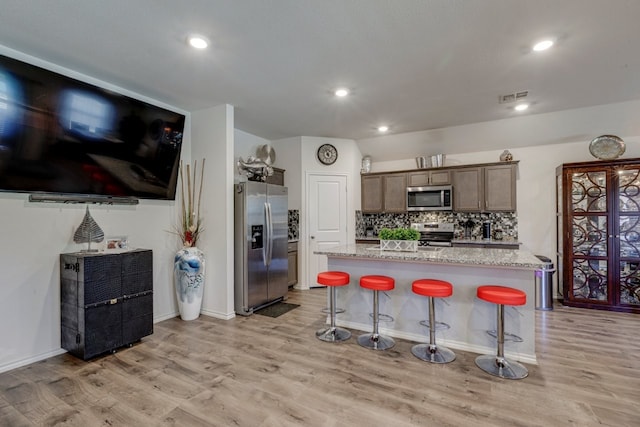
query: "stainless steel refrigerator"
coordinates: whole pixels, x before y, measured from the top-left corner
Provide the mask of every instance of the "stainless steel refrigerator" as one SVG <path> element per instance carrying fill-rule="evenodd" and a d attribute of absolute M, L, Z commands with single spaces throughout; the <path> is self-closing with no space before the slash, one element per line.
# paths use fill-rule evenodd
<path fill-rule="evenodd" d="M 234 197 L 235 215 L 235 312 L 241 315 L 250 315 L 257 309 L 286 298 L 288 287 L 287 281 L 288 271 L 287 241 L 288 237 L 288 195 L 286 187 L 258 182 L 249 181 L 235 185 Z"/>

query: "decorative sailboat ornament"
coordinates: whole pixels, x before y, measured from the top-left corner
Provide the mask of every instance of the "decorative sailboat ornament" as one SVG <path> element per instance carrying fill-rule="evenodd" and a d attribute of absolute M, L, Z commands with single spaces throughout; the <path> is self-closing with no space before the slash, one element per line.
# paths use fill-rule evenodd
<path fill-rule="evenodd" d="M 91 249 L 91 242 L 95 242 L 98 243 L 104 240 L 104 232 L 95 221 L 92 217 L 87 206 L 85 215 L 81 223 L 74 234 L 74 243 L 88 243 L 88 247 L 85 251 L 83 248 L 82 252 L 97 252 L 97 249 Z"/>

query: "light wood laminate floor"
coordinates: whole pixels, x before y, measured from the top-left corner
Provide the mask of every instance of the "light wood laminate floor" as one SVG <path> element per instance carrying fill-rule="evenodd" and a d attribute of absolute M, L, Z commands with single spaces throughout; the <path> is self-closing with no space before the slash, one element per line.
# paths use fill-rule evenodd
<path fill-rule="evenodd" d="M 156 324 L 154 334 L 132 347 L 86 363 L 66 354 L 0 374 L 0 426 L 426 426 L 640 426 L 640 316 L 557 306 L 553 312 L 537 312 L 538 331 L 536 344 L 539 366 L 528 366 L 531 376 L 521 381 L 502 380 L 483 373 L 474 364 L 475 354 L 458 351 L 454 363 L 434 366 L 410 355 L 411 342 L 398 340 L 395 349 L 379 353 L 359 347 L 354 338 L 339 344 L 324 343 L 315 338 L 315 330 L 323 326 L 325 318 L 320 311 L 326 300 L 324 288 L 307 291 L 291 291 L 289 301 L 302 306 L 276 319 L 258 315 L 224 321 L 204 316 L 190 322 L 172 319 Z"/>

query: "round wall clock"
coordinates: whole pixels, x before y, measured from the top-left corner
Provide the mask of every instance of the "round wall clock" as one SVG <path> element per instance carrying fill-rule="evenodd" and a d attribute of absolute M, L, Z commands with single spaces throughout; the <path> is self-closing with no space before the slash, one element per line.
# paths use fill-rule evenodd
<path fill-rule="evenodd" d="M 333 145 L 329 144 L 323 144 L 318 148 L 317 155 L 318 160 L 322 163 L 326 165 L 330 165 L 334 163 L 337 159 L 338 155 L 337 149 Z"/>

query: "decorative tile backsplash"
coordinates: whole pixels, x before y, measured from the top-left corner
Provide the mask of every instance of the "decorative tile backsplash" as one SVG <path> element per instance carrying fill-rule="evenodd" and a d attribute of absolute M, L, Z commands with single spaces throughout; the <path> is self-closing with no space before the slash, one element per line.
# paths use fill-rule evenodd
<path fill-rule="evenodd" d="M 505 239 L 518 241 L 517 214 L 516 212 L 470 213 L 436 212 L 411 212 L 400 214 L 365 214 L 360 211 L 356 211 L 356 237 L 365 237 L 367 229 L 372 229 L 375 236 L 381 228 L 409 227 L 412 222 L 450 222 L 454 224 L 454 238 L 458 239 L 467 238 L 482 239 L 482 223 L 489 220 L 492 225 L 492 230 L 501 229 Z M 465 228 L 463 224 L 470 220 L 473 224 L 470 228 L 470 235 L 465 237 Z"/>
<path fill-rule="evenodd" d="M 288 240 L 299 240 L 299 210 L 288 210 Z"/>

